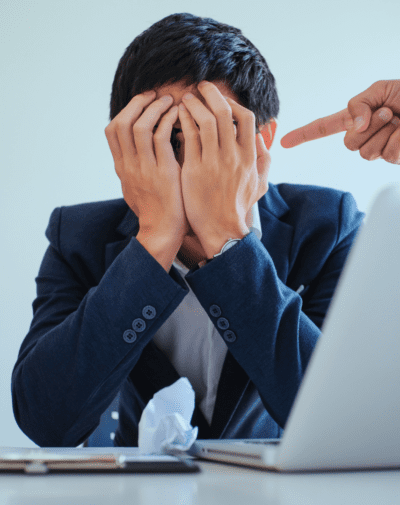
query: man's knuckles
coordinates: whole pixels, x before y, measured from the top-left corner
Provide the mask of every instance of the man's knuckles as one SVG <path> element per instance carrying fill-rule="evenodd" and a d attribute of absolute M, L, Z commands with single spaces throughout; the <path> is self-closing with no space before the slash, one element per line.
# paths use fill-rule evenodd
<path fill-rule="evenodd" d="M 390 163 L 395 164 L 400 164 L 400 128 L 397 128 L 391 136 L 389 141 L 382 152 L 382 156 L 384 160 Z"/>
<path fill-rule="evenodd" d="M 389 163 L 398 164 L 400 155 L 400 128 L 395 128 L 393 124 L 388 124 L 381 130 L 368 142 L 360 149 L 360 156 L 367 161 L 371 161 L 382 158 Z"/>
<path fill-rule="evenodd" d="M 361 148 L 360 151 L 360 156 L 364 159 L 368 161 L 372 161 L 380 157 L 381 153 L 379 151 L 379 153 L 368 148 L 367 149 Z"/>
<path fill-rule="evenodd" d="M 344 138 L 344 143 L 347 148 L 352 151 L 357 151 L 377 132 L 389 122 L 392 117 L 391 109 L 386 108 L 376 110 L 372 116 L 370 124 L 368 128 L 365 132 L 358 133 L 353 129 L 348 130 Z"/>

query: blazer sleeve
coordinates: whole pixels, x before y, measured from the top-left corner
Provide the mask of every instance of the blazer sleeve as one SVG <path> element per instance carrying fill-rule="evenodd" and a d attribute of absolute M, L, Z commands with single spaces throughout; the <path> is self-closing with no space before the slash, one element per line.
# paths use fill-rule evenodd
<path fill-rule="evenodd" d="M 280 427 L 284 427 L 314 348 L 321 332 L 322 325 L 348 254 L 360 227 L 364 214 L 358 211 L 354 199 L 350 193 L 343 193 L 332 220 L 336 222 L 336 232 L 328 242 L 324 264 L 309 284 L 303 305 L 303 297 L 283 283 L 278 275 L 269 252 L 253 233 L 246 236 L 234 247 L 202 268 L 187 275 L 186 279 L 223 339 L 226 330 L 220 328 L 217 321 L 220 316 L 229 321 L 229 329 L 237 338 L 233 341 L 226 340 L 229 351 L 245 371 L 257 389 L 265 408 Z M 321 260 L 310 253 L 304 260 L 311 265 Z M 214 304 L 220 308 L 221 314 L 215 317 L 210 309 Z"/>
<path fill-rule="evenodd" d="M 33 303 L 33 319 L 28 333 L 23 341 L 12 374 L 12 402 L 15 419 L 22 431 L 39 446 L 76 446 L 82 443 L 99 424 L 101 415 L 112 401 L 139 358 L 143 349 L 180 303 L 188 291 L 186 284 L 171 268 L 169 275 L 163 268 L 134 237 L 116 258 L 97 285 L 88 290 L 66 259 L 60 246 L 60 231 L 62 227 L 62 208 L 57 208 L 52 213 L 46 232 L 50 244 L 45 253 L 36 280 L 37 296 Z M 132 320 L 141 317 L 147 325 L 143 332 L 137 333 L 137 340 L 132 344 L 122 339 L 125 331 L 132 328 Z M 155 317 L 149 320 L 143 318 L 142 311 L 148 304 L 155 309 Z"/>

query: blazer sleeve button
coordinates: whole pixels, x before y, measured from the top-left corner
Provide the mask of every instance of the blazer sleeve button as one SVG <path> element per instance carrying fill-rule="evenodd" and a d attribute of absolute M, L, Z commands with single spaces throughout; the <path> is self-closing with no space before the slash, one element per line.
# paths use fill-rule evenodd
<path fill-rule="evenodd" d="M 145 319 L 149 319 L 149 320 L 153 319 L 156 315 L 156 310 L 153 306 L 149 305 L 148 305 L 144 307 L 142 311 L 142 314 Z"/>
<path fill-rule="evenodd" d="M 224 339 L 228 342 L 234 342 L 236 339 L 237 338 L 234 332 L 230 330 L 228 330 L 224 332 Z"/>
<path fill-rule="evenodd" d="M 130 343 L 134 343 L 137 339 L 137 335 L 135 331 L 131 330 L 126 330 L 123 335 L 123 338 L 125 342 Z"/>
<path fill-rule="evenodd" d="M 225 318 L 221 317 L 217 320 L 217 324 L 218 328 L 225 330 L 229 328 L 229 321 Z"/>
<path fill-rule="evenodd" d="M 219 317 L 221 314 L 221 310 L 219 306 L 215 304 L 214 304 L 210 307 L 209 311 L 210 310 L 211 315 L 215 317 Z"/>
<path fill-rule="evenodd" d="M 132 323 L 132 328 L 137 332 L 141 332 L 145 330 L 146 328 L 146 324 L 144 320 L 140 318 L 136 318 Z"/>

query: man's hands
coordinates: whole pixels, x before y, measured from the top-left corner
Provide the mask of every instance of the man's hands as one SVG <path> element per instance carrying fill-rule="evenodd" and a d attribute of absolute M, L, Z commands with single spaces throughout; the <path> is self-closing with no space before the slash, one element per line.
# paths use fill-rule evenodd
<path fill-rule="evenodd" d="M 393 164 L 400 164 L 400 104 L 400 80 L 383 80 L 375 83 L 366 90 L 353 98 L 348 103 L 348 107 L 339 112 L 312 122 L 285 135 L 281 140 L 282 147 L 287 148 L 293 147 L 309 141 L 344 131 L 348 131 L 344 138 L 344 145 L 350 150 L 355 151 L 360 150 L 360 155 L 367 160 L 382 158 L 386 161 Z"/>
<path fill-rule="evenodd" d="M 246 217 L 250 209 L 268 190 L 268 173 L 271 159 L 261 134 L 255 134 L 255 115 L 229 97 L 224 97 L 216 85 L 205 81 L 198 89 L 211 111 L 196 97 L 181 100 L 187 104 L 186 110 L 178 110 L 184 141 L 184 158 L 182 169 L 175 157 L 170 140 L 173 125 L 179 117 L 177 105 L 168 110 L 172 103 L 172 96 L 167 103 L 162 98 L 154 101 L 155 93 L 136 95 L 104 130 L 114 159 L 116 173 L 120 179 L 125 201 L 139 217 L 141 237 L 150 237 L 153 243 L 167 240 L 166 234 L 175 234 L 174 244 L 181 243 L 189 231 L 189 222 L 207 256 L 211 257 L 219 251 L 228 238 L 241 238 L 249 232 L 246 223 Z M 237 123 L 237 131 L 233 124 L 233 118 Z M 159 128 L 153 134 L 157 122 Z"/>
<path fill-rule="evenodd" d="M 166 112 L 173 102 L 171 95 L 166 95 L 154 102 L 155 92 L 151 90 L 150 94 L 138 94 L 129 103 L 109 124 L 104 130 L 113 156 L 116 172 L 120 180 L 125 201 L 139 217 L 140 233 L 151 239 L 170 239 L 180 243 L 189 230 L 189 226 L 184 209 L 181 184 L 181 168 L 176 160 L 170 140 L 173 125 L 178 117 L 178 109 L 176 105 Z M 156 131 L 153 136 L 153 130 L 162 113 L 165 113 Z"/>
<path fill-rule="evenodd" d="M 210 107 L 212 112 L 205 107 L 200 100 L 193 96 L 189 98 L 183 97 L 185 110 L 179 109 L 179 117 L 185 142 L 185 155 L 181 174 L 183 198 L 187 217 L 193 230 L 199 239 L 208 258 L 219 252 L 223 244 L 230 238 L 241 238 L 249 232 L 245 221 L 248 211 L 268 190 L 268 174 L 271 158 L 260 134 L 255 135 L 255 118 L 253 113 L 230 98 L 224 97 L 213 83 L 204 81 L 198 85 L 198 89 Z M 233 117 L 238 123 L 236 136 L 233 124 Z"/>

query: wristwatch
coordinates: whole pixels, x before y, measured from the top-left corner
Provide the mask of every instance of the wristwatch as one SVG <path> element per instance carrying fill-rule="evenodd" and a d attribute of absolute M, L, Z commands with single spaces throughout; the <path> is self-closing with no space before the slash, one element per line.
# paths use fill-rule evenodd
<path fill-rule="evenodd" d="M 221 250 L 220 253 L 215 254 L 212 258 L 206 260 L 206 264 L 207 264 L 215 258 L 221 255 L 226 251 L 235 245 L 236 243 L 241 241 L 243 239 L 234 239 L 230 238 L 224 245 Z"/>
<path fill-rule="evenodd" d="M 226 251 L 235 245 L 236 243 L 241 241 L 241 239 L 235 239 L 229 238 L 227 242 L 225 243 L 220 252 L 220 253 L 215 254 L 212 259 L 223 254 Z"/>

